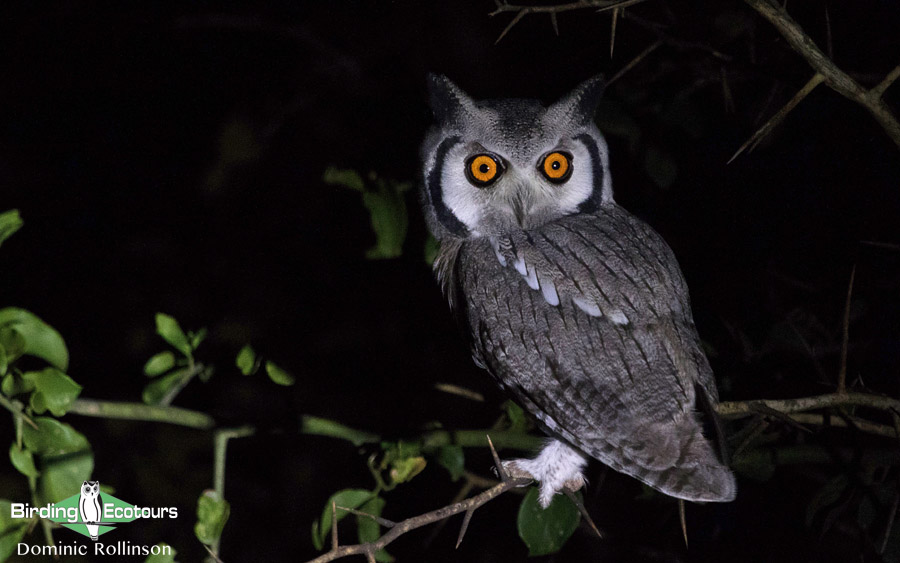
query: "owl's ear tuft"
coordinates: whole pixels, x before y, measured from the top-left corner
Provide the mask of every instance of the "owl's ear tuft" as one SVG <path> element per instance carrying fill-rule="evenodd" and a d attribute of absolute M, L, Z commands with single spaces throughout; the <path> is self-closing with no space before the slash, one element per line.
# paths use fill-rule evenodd
<path fill-rule="evenodd" d="M 453 120 L 462 111 L 472 106 L 473 102 L 471 98 L 456 85 L 446 77 L 442 75 L 429 73 L 427 79 L 430 106 L 436 119 L 439 123 L 445 123 Z"/>
<path fill-rule="evenodd" d="M 584 123 L 591 122 L 599 104 L 607 84 L 603 74 L 588 79 L 579 85 L 571 92 L 554 104 L 551 108 L 558 111 L 574 120 Z"/>

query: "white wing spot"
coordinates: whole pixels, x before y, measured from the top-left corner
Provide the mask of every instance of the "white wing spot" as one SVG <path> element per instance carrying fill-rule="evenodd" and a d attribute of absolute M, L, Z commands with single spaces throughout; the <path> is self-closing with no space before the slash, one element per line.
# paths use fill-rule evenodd
<path fill-rule="evenodd" d="M 540 288 L 536 274 L 536 270 L 532 267 L 528 272 L 525 279 L 531 289 L 536 290 Z"/>
<path fill-rule="evenodd" d="M 547 280 L 541 280 L 541 289 L 543 296 L 548 303 L 553 306 L 558 306 L 560 302 L 558 293 L 554 285 L 551 281 Z"/>
<path fill-rule="evenodd" d="M 516 270 L 524 277 L 528 276 L 526 265 L 524 259 L 521 255 L 517 255 L 517 257 L 513 265 Z"/>
<path fill-rule="evenodd" d="M 596 303 L 580 297 L 573 297 L 572 301 L 577 307 L 585 312 L 590 316 L 599 317 L 603 315 L 599 307 Z"/>
<path fill-rule="evenodd" d="M 609 316 L 613 323 L 620 325 L 626 325 L 630 322 L 628 318 L 620 311 L 613 311 Z"/>

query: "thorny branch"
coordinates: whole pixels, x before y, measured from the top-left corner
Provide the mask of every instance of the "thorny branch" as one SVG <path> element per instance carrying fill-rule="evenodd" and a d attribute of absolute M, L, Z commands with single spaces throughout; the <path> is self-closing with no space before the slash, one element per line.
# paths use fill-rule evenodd
<path fill-rule="evenodd" d="M 882 98 L 884 92 L 900 75 L 900 65 L 891 71 L 880 84 L 868 91 L 838 67 L 828 56 L 824 54 L 812 40 L 782 7 L 768 0 L 745 0 L 745 2 L 771 23 L 788 42 L 794 50 L 798 52 L 818 74 L 822 75 L 826 84 L 837 93 L 860 104 L 868 110 L 896 144 L 900 148 L 900 124 Z"/>
<path fill-rule="evenodd" d="M 368 561 L 375 561 L 375 553 L 405 533 L 423 526 L 442 520 L 459 513 L 465 513 L 464 519 L 457 542 L 457 548 L 463 538 L 474 511 L 491 500 L 512 489 L 526 485 L 532 481 L 528 479 L 513 479 L 508 476 L 500 463 L 496 451 L 488 439 L 502 482 L 475 496 L 430 512 L 398 522 L 380 518 L 375 519 L 379 524 L 390 529 L 375 542 L 341 546 L 338 541 L 335 509 L 341 509 L 356 514 L 368 517 L 372 516 L 356 511 L 333 506 L 332 515 L 332 545 L 331 550 L 307 563 L 323 563 L 353 555 L 365 555 Z"/>
<path fill-rule="evenodd" d="M 779 414 L 800 424 L 829 425 L 839 427 L 852 427 L 860 431 L 887 437 L 900 438 L 900 427 L 897 423 L 900 412 L 900 400 L 866 393 L 840 392 L 794 399 L 722 402 L 715 407 L 719 416 L 730 419 L 753 416 Z M 376 541 L 353 545 L 340 545 L 337 538 L 336 518 L 332 518 L 332 549 L 307 563 L 324 563 L 354 555 L 364 555 L 368 561 L 374 561 L 374 554 L 404 534 L 420 527 L 446 519 L 456 514 L 465 513 L 457 543 L 457 548 L 464 536 L 473 513 L 478 508 L 504 493 L 529 483 L 529 479 L 512 479 L 506 473 L 493 445 L 488 437 L 489 444 L 500 479 L 500 483 L 486 482 L 481 484 L 491 487 L 475 496 L 426 513 L 397 522 L 367 514 L 354 509 L 334 506 L 332 510 L 341 510 L 364 517 L 370 517 L 389 530 Z M 806 411 L 845 406 L 860 406 L 891 413 L 895 421 L 895 427 L 883 425 L 856 417 L 831 417 Z M 578 507 L 591 526 L 599 534 L 583 507 Z M 745 442 L 751 441 L 758 431 L 750 435 Z"/>
<path fill-rule="evenodd" d="M 743 0 L 753 9 L 772 24 L 796 52 L 804 58 L 816 73 L 803 89 L 765 124 L 734 154 L 729 163 L 749 146 L 751 150 L 797 105 L 822 81 L 834 91 L 866 108 L 900 149 L 900 124 L 883 98 L 884 93 L 900 76 L 900 65 L 891 70 L 879 84 L 867 90 L 834 63 L 831 58 L 830 31 L 828 45 L 829 55 L 825 54 L 792 18 L 782 6 L 771 0 Z M 594 8 L 597 12 L 613 10 L 611 34 L 611 54 L 618 16 L 623 15 L 623 9 L 645 0 L 580 0 L 562 4 L 529 6 L 510 4 L 502 0 L 496 0 L 497 6 L 490 16 L 508 12 L 516 14 L 503 30 L 496 41 L 501 41 L 513 27 L 529 14 L 549 14 L 556 31 L 556 15 L 562 12 Z M 712 55 L 728 62 L 730 57 L 711 50 Z M 671 38 L 659 37 L 665 42 L 670 42 Z"/>

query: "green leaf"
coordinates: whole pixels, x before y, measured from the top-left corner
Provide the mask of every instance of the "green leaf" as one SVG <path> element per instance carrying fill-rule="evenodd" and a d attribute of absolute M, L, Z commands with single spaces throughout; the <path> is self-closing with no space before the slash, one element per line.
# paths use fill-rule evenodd
<path fill-rule="evenodd" d="M 183 368 L 170 373 L 154 380 L 145 387 L 142 393 L 142 399 L 145 404 L 152 405 L 158 405 L 171 389 L 180 384 L 188 368 Z"/>
<path fill-rule="evenodd" d="M 390 472 L 390 476 L 393 483 L 397 484 L 409 481 L 421 472 L 426 467 L 427 463 L 424 457 L 419 456 L 395 460 L 392 464 L 392 467 Z"/>
<path fill-rule="evenodd" d="M 370 213 L 371 225 L 376 237 L 376 245 L 365 253 L 367 259 L 387 259 L 401 256 L 408 228 L 408 214 L 405 200 L 402 195 L 407 185 L 403 184 L 380 182 L 377 191 L 368 191 L 363 194 L 363 203 Z"/>
<path fill-rule="evenodd" d="M 0 326 L 13 328 L 21 334 L 25 343 L 24 354 L 30 355 L 43 359 L 53 366 L 63 371 L 67 371 L 69 356 L 64 341 L 58 332 L 35 315 L 22 309 L 14 308 L 0 309 Z M 6 347 L 8 355 L 12 356 L 9 344 L 0 337 L 0 342 Z"/>
<path fill-rule="evenodd" d="M 196 350 L 199 346 L 205 339 L 208 334 L 208 330 L 204 327 L 196 332 L 188 332 L 188 338 L 190 346 L 192 350 Z"/>
<path fill-rule="evenodd" d="M 367 432 L 351 428 L 337 422 L 327 419 L 306 415 L 301 416 L 301 425 L 300 432 L 304 434 L 326 436 L 350 441 L 356 446 L 360 446 L 364 444 L 379 442 L 380 438 L 377 434 Z"/>
<path fill-rule="evenodd" d="M 318 523 L 314 523 L 312 539 L 316 549 L 322 549 L 324 545 L 324 541 L 330 532 L 332 521 L 332 503 L 337 506 L 347 508 L 356 509 L 373 497 L 374 493 L 371 491 L 359 489 L 344 489 L 332 495 L 328 500 Z M 336 520 L 338 522 L 348 514 L 346 511 L 336 510 Z"/>
<path fill-rule="evenodd" d="M 411 182 L 399 182 L 380 178 L 372 171 L 368 178 L 375 188 L 367 187 L 361 176 L 356 171 L 329 167 L 323 175 L 323 181 L 328 184 L 342 186 L 361 193 L 363 204 L 369 212 L 371 225 L 376 237 L 376 245 L 366 252 L 366 258 L 371 259 L 395 258 L 401 255 L 408 228 L 408 216 L 406 204 L 403 194 L 411 188 Z"/>
<path fill-rule="evenodd" d="M 528 428 L 528 419 L 523 409 L 513 401 L 508 400 L 503 403 L 503 406 L 510 423 L 510 430 L 519 431 L 526 431 Z"/>
<path fill-rule="evenodd" d="M 554 495 L 550 505 L 545 509 L 541 507 L 538 499 L 540 490 L 533 486 L 527 493 L 520 506 L 517 521 L 519 535 L 528 548 L 530 556 L 546 555 L 559 551 L 577 527 L 581 516 L 577 508 L 568 497 L 561 495 Z"/>
<path fill-rule="evenodd" d="M 175 555 L 177 555 L 177 551 L 167 544 L 163 542 L 155 544 L 155 547 L 159 547 L 160 554 L 151 554 L 145 559 L 144 563 L 175 563 Z M 166 553 L 167 549 L 168 548 L 169 553 Z"/>
<path fill-rule="evenodd" d="M 17 209 L 14 209 L 0 213 L 0 245 L 22 227 L 24 223 Z M 0 560 L 4 560 L 1 556 Z"/>
<path fill-rule="evenodd" d="M 0 343 L 0 376 L 5 376 L 8 370 L 8 366 L 9 364 L 7 355 L 5 347 Z"/>
<path fill-rule="evenodd" d="M 23 440 L 25 447 L 40 456 L 59 456 L 89 450 L 90 446 L 85 436 L 75 430 L 72 426 L 49 417 L 37 417 L 33 419 L 37 426 L 37 430 L 29 424 L 23 424 Z"/>
<path fill-rule="evenodd" d="M 24 336 L 13 326 L 2 326 L 0 329 L 0 346 L 3 346 L 7 360 L 7 363 L 11 363 L 24 354 L 27 346 Z"/>
<path fill-rule="evenodd" d="M 11 397 L 16 395 L 33 391 L 34 387 L 33 382 L 23 380 L 21 376 L 13 373 L 9 373 L 3 377 L 0 387 L 4 395 Z"/>
<path fill-rule="evenodd" d="M 450 444 L 441 446 L 438 451 L 438 463 L 449 471 L 452 480 L 456 481 L 464 474 L 464 456 L 463 449 L 460 445 L 454 444 Z"/>
<path fill-rule="evenodd" d="M 380 526 L 377 521 L 365 516 L 357 515 L 357 520 L 358 538 L 360 543 L 369 543 L 377 541 L 381 535 L 381 531 Z M 386 503 L 384 499 L 376 496 L 360 506 L 359 511 L 376 517 L 380 517 L 382 510 Z M 382 549 L 375 552 L 375 559 L 380 563 L 391 563 L 396 559 Z"/>
<path fill-rule="evenodd" d="M 328 167 L 323 174 L 323 180 L 326 184 L 342 186 L 362 193 L 365 189 L 363 180 L 357 172 L 351 169 L 339 169 L 335 167 Z"/>
<path fill-rule="evenodd" d="M 157 333 L 168 343 L 184 355 L 190 357 L 191 353 L 191 349 L 187 337 L 176 320 L 172 317 L 163 313 L 157 313 L 155 317 L 156 327 Z"/>
<path fill-rule="evenodd" d="M 674 159 L 668 152 L 656 147 L 648 147 L 645 154 L 644 163 L 644 167 L 645 171 L 650 178 L 657 186 L 663 189 L 669 188 L 674 182 L 677 176 L 678 169 L 677 164 Z"/>
<path fill-rule="evenodd" d="M 149 359 L 145 364 L 143 370 L 145 375 L 149 377 L 155 377 L 168 371 L 175 366 L 175 355 L 170 351 L 165 351 L 156 354 Z"/>
<path fill-rule="evenodd" d="M 256 360 L 256 354 L 250 345 L 245 345 L 239 352 L 236 358 L 236 365 L 243 375 L 250 375 L 255 372 L 255 368 L 257 367 Z"/>
<path fill-rule="evenodd" d="M 57 502 L 71 496 L 79 491 L 83 482 L 90 479 L 94 466 L 93 454 L 86 450 L 77 453 L 58 456 L 41 456 L 41 462 L 42 474 L 39 480 L 39 491 L 44 502 Z"/>
<path fill-rule="evenodd" d="M 265 367 L 268 377 L 275 383 L 279 385 L 288 386 L 293 385 L 295 381 L 294 377 L 270 361 L 266 361 Z"/>
<path fill-rule="evenodd" d="M 28 477 L 37 477 L 39 473 L 34 463 L 32 451 L 25 449 L 20 449 L 18 445 L 14 442 L 10 448 L 9 454 L 12 465 L 21 473 Z"/>
<path fill-rule="evenodd" d="M 83 388 L 64 373 L 50 366 L 38 372 L 27 372 L 22 375 L 23 380 L 32 383 L 34 387 L 34 391 L 31 396 L 30 404 L 35 413 L 42 414 L 48 410 L 55 416 L 64 416 Z"/>
<path fill-rule="evenodd" d="M 13 519 L 11 516 L 11 502 L 2 498 L 0 501 L 0 561 L 7 561 L 15 552 L 17 544 L 22 540 L 28 528 L 30 520 L 24 519 Z"/>
<path fill-rule="evenodd" d="M 212 545 L 219 539 L 230 514 L 230 504 L 214 490 L 205 490 L 198 499 L 197 510 L 197 522 L 194 529 L 196 537 L 205 545 Z"/>

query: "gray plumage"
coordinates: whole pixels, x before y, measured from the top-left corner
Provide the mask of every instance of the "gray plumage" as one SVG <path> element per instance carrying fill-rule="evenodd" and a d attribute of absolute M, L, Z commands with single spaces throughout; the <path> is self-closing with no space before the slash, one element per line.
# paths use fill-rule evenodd
<path fill-rule="evenodd" d="M 713 403 L 718 399 L 714 378 L 694 327 L 686 285 L 673 253 L 659 235 L 614 202 L 605 141 L 591 121 L 603 85 L 595 78 L 547 109 L 531 100 L 474 101 L 444 77 L 431 77 L 432 106 L 438 121 L 423 143 L 423 205 L 429 227 L 442 245 L 434 267 L 447 297 L 471 336 L 474 359 L 563 445 L 547 447 L 537 459 L 510 461 L 512 470 L 542 481 L 541 501 L 545 504 L 563 487 L 579 488 L 584 453 L 669 495 L 693 501 L 729 501 L 737 494 L 734 479 L 702 434 L 695 409 L 700 391 Z"/>

